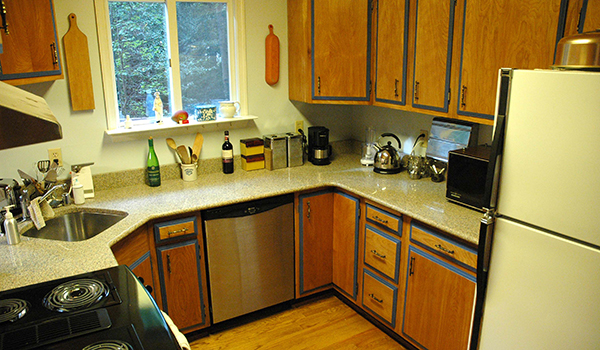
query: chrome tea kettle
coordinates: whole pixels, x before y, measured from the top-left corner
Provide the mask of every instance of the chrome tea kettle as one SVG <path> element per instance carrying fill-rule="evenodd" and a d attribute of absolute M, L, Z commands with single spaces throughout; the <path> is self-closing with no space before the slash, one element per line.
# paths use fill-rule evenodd
<path fill-rule="evenodd" d="M 377 142 L 374 146 L 377 150 L 374 160 L 374 171 L 378 173 L 385 174 L 395 174 L 400 172 L 402 168 L 401 165 L 401 156 L 398 150 L 401 149 L 401 142 L 399 138 L 395 135 L 391 133 L 383 133 L 379 138 Z M 385 137 L 391 137 L 396 140 L 398 145 L 398 149 L 394 148 L 391 144 L 391 141 L 387 141 L 387 145 L 380 146 L 379 141 Z"/>

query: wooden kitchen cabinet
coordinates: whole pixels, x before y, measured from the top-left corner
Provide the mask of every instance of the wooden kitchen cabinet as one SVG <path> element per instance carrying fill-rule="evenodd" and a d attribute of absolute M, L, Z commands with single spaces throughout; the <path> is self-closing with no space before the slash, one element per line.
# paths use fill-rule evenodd
<path fill-rule="evenodd" d="M 371 9 L 370 0 L 288 0 L 289 81 L 289 99 L 297 101 L 315 103 L 370 104 L 370 21 Z"/>
<path fill-rule="evenodd" d="M 207 327 L 210 323 L 207 313 L 208 297 L 207 289 L 206 266 L 204 254 L 204 240 L 198 225 L 199 220 L 198 216 L 193 216 L 153 224 L 156 243 L 156 249 L 163 310 L 169 315 L 177 327 L 184 333 Z"/>
<path fill-rule="evenodd" d="M 429 110 L 444 112 L 448 112 L 450 89 L 450 77 L 451 71 L 455 0 L 433 1 L 422 0 L 417 2 L 414 57 L 413 87 L 412 102 L 413 107 Z"/>
<path fill-rule="evenodd" d="M 581 33 L 592 31 L 600 28 L 600 0 L 570 0 L 568 3 L 568 7 L 565 27 L 564 36 L 568 36 Z"/>
<path fill-rule="evenodd" d="M 8 24 L 8 28 L 0 31 L 3 48 L 3 53 L 0 54 L 0 80 L 13 85 L 19 85 L 59 79 L 63 78 L 61 67 L 56 30 L 53 1 L 49 0 L 3 0 L 6 11 L 6 20 L 4 24 Z"/>
<path fill-rule="evenodd" d="M 411 234 L 411 243 L 408 253 L 408 266 L 404 308 L 401 333 L 416 345 L 423 349 L 433 350 L 440 349 L 448 350 L 459 349 L 467 349 L 476 287 L 476 278 L 474 273 L 456 264 L 454 258 L 469 253 L 469 249 L 443 239 L 431 230 L 412 224 L 411 231 L 418 230 L 422 235 L 418 237 Z"/>
<path fill-rule="evenodd" d="M 541 68 L 548 68 L 553 64 L 554 54 L 560 27 L 561 0 L 507 0 L 473 1 L 459 0 L 463 14 L 462 43 L 458 85 L 453 95 L 458 105 L 457 112 L 459 116 L 493 119 L 496 97 L 498 69 L 504 67 L 528 69 Z"/>
<path fill-rule="evenodd" d="M 160 291 L 154 277 L 155 262 L 153 262 L 151 255 L 151 247 L 146 226 L 144 225 L 133 232 L 126 237 L 115 244 L 111 248 L 118 263 L 123 265 L 127 265 L 132 271 L 142 282 L 146 286 L 155 300 Z"/>
<path fill-rule="evenodd" d="M 333 214 L 334 194 L 330 189 L 316 192 L 298 195 L 296 203 L 297 226 L 296 233 L 296 263 L 297 275 L 296 282 L 296 296 L 300 297 L 331 288 L 333 277 L 333 260 L 332 256 L 333 246 Z"/>
<path fill-rule="evenodd" d="M 374 101 L 378 102 L 389 103 L 402 106 L 406 104 L 406 89 L 408 62 L 409 4 L 409 0 L 378 0 L 377 5 L 376 12 L 374 17 L 376 22 L 376 36 L 375 79 Z"/>
<path fill-rule="evenodd" d="M 334 192 L 333 199 L 333 216 L 332 269 L 332 281 L 335 287 L 352 300 L 356 301 L 358 292 L 358 264 L 359 220 L 360 204 L 359 199 L 343 192 Z"/>

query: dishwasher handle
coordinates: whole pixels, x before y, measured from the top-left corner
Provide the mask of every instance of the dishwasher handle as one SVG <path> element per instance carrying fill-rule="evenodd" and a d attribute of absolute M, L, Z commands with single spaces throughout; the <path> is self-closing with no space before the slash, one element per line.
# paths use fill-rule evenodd
<path fill-rule="evenodd" d="M 273 197 L 231 205 L 213 209 L 205 210 L 202 215 L 204 220 L 210 220 L 226 218 L 232 218 L 248 216 L 259 214 L 273 209 L 286 204 L 293 203 L 294 199 L 293 193 L 288 195 L 285 195 Z"/>

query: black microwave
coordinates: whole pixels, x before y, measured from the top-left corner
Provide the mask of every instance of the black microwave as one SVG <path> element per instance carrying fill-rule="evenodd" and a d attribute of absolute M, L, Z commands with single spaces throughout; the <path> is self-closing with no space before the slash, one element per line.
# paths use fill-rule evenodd
<path fill-rule="evenodd" d="M 450 151 L 448 154 L 447 185 L 446 194 L 447 199 L 479 210 L 483 210 L 484 202 L 485 186 L 491 149 L 491 147 L 486 145 L 481 145 Z"/>

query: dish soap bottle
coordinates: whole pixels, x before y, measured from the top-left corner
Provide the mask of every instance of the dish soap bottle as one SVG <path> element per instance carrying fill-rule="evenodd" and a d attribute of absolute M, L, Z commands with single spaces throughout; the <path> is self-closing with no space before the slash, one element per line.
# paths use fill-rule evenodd
<path fill-rule="evenodd" d="M 4 216 L 4 229 L 7 239 L 8 245 L 15 245 L 21 242 L 21 239 L 16 220 L 10 210 L 15 205 L 10 205 L 3 208 L 7 212 Z"/>
<path fill-rule="evenodd" d="M 230 174 L 234 172 L 233 155 L 233 147 L 229 140 L 229 132 L 225 130 L 224 135 L 225 140 L 222 146 L 222 157 L 223 169 L 223 173 Z"/>
<path fill-rule="evenodd" d="M 149 186 L 154 187 L 160 186 L 161 184 L 160 168 L 157 156 L 155 152 L 153 143 L 153 139 L 151 136 L 148 141 L 149 145 L 149 150 L 147 164 L 147 170 L 148 182 Z"/>

